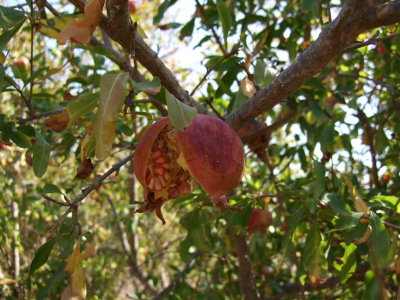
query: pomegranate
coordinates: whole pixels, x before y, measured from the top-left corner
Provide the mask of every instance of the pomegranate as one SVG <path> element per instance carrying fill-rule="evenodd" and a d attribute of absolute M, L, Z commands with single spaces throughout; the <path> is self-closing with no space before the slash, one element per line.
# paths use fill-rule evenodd
<path fill-rule="evenodd" d="M 128 3 L 128 10 L 131 15 L 135 14 L 137 10 L 137 3 L 135 1 L 131 0 Z"/>
<path fill-rule="evenodd" d="M 239 137 L 231 127 L 221 120 L 215 117 L 198 114 L 184 131 L 180 131 L 174 128 L 168 117 L 164 117 L 147 129 L 141 138 L 136 148 L 134 163 L 135 175 L 144 188 L 145 194 L 145 201 L 136 212 L 155 211 L 158 217 L 165 223 L 160 207 L 167 201 L 187 194 L 197 187 L 197 183 L 209 194 L 214 205 L 221 209 L 239 209 L 228 205 L 226 195 L 240 183 L 244 167 L 244 157 L 243 146 Z"/>
<path fill-rule="evenodd" d="M 264 233 L 268 227 L 272 222 L 272 217 L 271 213 L 267 210 L 265 209 L 261 210 L 254 208 L 252 212 L 248 223 L 247 224 L 248 232 L 251 234 L 257 231 Z"/>

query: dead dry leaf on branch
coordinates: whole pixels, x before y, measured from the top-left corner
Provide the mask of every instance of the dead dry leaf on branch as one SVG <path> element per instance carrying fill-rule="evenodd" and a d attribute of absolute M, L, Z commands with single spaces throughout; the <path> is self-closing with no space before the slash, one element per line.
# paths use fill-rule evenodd
<path fill-rule="evenodd" d="M 93 33 L 95 29 L 100 23 L 102 15 L 102 9 L 104 5 L 104 0 L 91 0 L 85 5 L 84 14 L 84 18 L 80 19 L 75 19 L 70 22 L 60 33 L 57 38 L 58 44 L 63 45 L 69 40 L 76 43 L 88 44 Z"/>

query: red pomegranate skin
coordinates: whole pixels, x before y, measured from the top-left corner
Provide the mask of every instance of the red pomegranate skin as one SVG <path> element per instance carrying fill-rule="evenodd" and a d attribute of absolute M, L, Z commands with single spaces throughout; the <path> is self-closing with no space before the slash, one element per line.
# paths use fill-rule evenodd
<path fill-rule="evenodd" d="M 145 201 L 136 212 L 155 211 L 158 217 L 165 223 L 160 207 L 171 198 L 175 198 L 178 190 L 182 196 L 191 190 L 185 178 L 181 186 L 181 178 L 186 176 L 193 177 L 210 196 L 215 206 L 222 209 L 238 209 L 228 205 L 226 195 L 240 183 L 244 168 L 244 155 L 243 146 L 239 137 L 233 129 L 220 119 L 206 115 L 197 115 L 185 130 L 179 131 L 172 126 L 168 117 L 162 118 L 147 129 L 140 139 L 137 145 L 134 160 L 134 169 L 137 178 L 144 188 L 145 194 Z M 162 189 L 166 191 L 166 195 L 156 191 L 149 182 L 149 176 L 158 176 L 149 173 L 149 168 L 154 168 L 154 151 L 160 151 L 160 145 L 165 145 L 163 150 L 169 153 L 168 165 L 169 178 Z M 186 163 L 186 171 L 179 165 L 177 159 L 181 153 Z M 171 133 L 166 140 L 165 130 Z"/>
<path fill-rule="evenodd" d="M 244 166 L 244 152 L 242 143 L 239 137 L 231 127 L 221 120 L 215 117 L 199 114 L 194 119 L 188 128 L 183 131 L 177 131 L 177 138 L 180 147 L 189 168 L 189 172 L 210 196 L 217 207 L 227 208 L 226 200 L 224 196 L 236 187 L 240 182 L 243 174 Z"/>

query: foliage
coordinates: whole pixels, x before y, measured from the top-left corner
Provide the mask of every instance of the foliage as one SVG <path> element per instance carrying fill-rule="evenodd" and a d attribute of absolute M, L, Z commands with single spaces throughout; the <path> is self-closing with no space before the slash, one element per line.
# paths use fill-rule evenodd
<path fill-rule="evenodd" d="M 82 1 L 2 1 L 0 8 L 0 126 L 0 242 L 0 297 L 7 299 L 86 299 L 258 299 L 325 299 L 393 299 L 398 292 L 400 270 L 399 241 L 400 219 L 400 135 L 400 28 L 397 20 L 361 33 L 354 45 L 348 45 L 319 72 L 266 112 L 252 107 L 258 117 L 245 123 L 239 132 L 246 146 L 246 170 L 241 184 L 229 195 L 231 203 L 242 211 L 218 211 L 203 190 L 197 189 L 187 196 L 171 200 L 163 207 L 165 226 L 151 213 L 134 213 L 144 194 L 133 173 L 132 153 L 139 138 L 154 120 L 169 113 L 181 128 L 185 128 L 197 112 L 177 100 L 190 104 L 191 95 L 210 113 L 226 117 L 250 102 L 292 63 L 304 63 L 302 56 L 348 2 L 342 1 L 253 1 L 195 0 L 136 1 L 136 11 L 129 17 L 127 1 L 107 0 L 103 13 L 110 18 L 102 22 L 101 9 L 104 1 L 93 0 L 85 8 Z M 154 49 L 160 49 L 160 55 L 146 58 L 136 57 L 142 46 L 117 43 L 119 37 L 106 34 L 108 23 L 112 21 L 112 12 L 131 19 L 130 36 L 139 35 Z M 254 209 L 266 212 L 257 231 L 247 226 Z M 194 61 L 187 68 L 179 65 L 185 55 Z M 186 91 L 183 95 L 171 77 L 176 76 Z M 173 73 L 157 61 L 159 56 Z M 147 58 L 151 67 L 143 65 Z"/>

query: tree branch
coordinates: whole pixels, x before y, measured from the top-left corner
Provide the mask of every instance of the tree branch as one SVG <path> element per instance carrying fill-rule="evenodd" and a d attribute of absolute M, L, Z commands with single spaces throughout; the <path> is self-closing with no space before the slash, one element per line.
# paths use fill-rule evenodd
<path fill-rule="evenodd" d="M 233 228 L 229 228 L 229 236 L 233 239 L 235 243 L 236 253 L 239 263 L 239 280 L 241 293 L 245 300 L 254 300 L 259 299 L 259 295 L 256 287 L 255 280 L 251 264 L 250 257 L 250 253 L 245 236 L 242 234 L 238 234 L 234 232 Z"/>
<path fill-rule="evenodd" d="M 161 83 L 167 90 L 181 101 L 196 108 L 199 112 L 204 113 L 206 112 L 206 108 L 192 99 L 187 92 L 183 90 L 177 80 L 169 69 L 165 65 L 155 52 L 146 44 L 136 30 L 134 25 L 131 23 L 127 6 L 128 1 L 124 0 L 110 0 L 106 2 L 108 18 L 103 16 L 101 24 L 101 28 L 110 36 L 110 38 L 117 42 L 130 54 L 136 59 L 154 76 L 156 76 L 160 79 Z"/>
<path fill-rule="evenodd" d="M 367 17 L 365 23 L 365 29 L 369 29 L 381 26 L 385 26 L 400 22 L 400 1 L 395 1 L 387 3 L 378 5 Z"/>
<path fill-rule="evenodd" d="M 400 21 L 400 6 L 398 1 L 387 4 L 375 6 L 372 1 L 348 0 L 335 20 L 326 27 L 322 31 L 317 40 L 313 43 L 301 54 L 297 58 L 289 67 L 277 76 L 277 78 L 265 87 L 260 89 L 255 95 L 242 105 L 235 111 L 226 117 L 226 120 L 233 128 L 238 129 L 246 122 L 254 118 L 263 112 L 271 109 L 277 104 L 303 85 L 302 84 L 322 70 L 327 64 L 331 60 L 343 52 L 346 47 L 352 43 L 358 34 L 373 27 L 391 24 Z"/>

